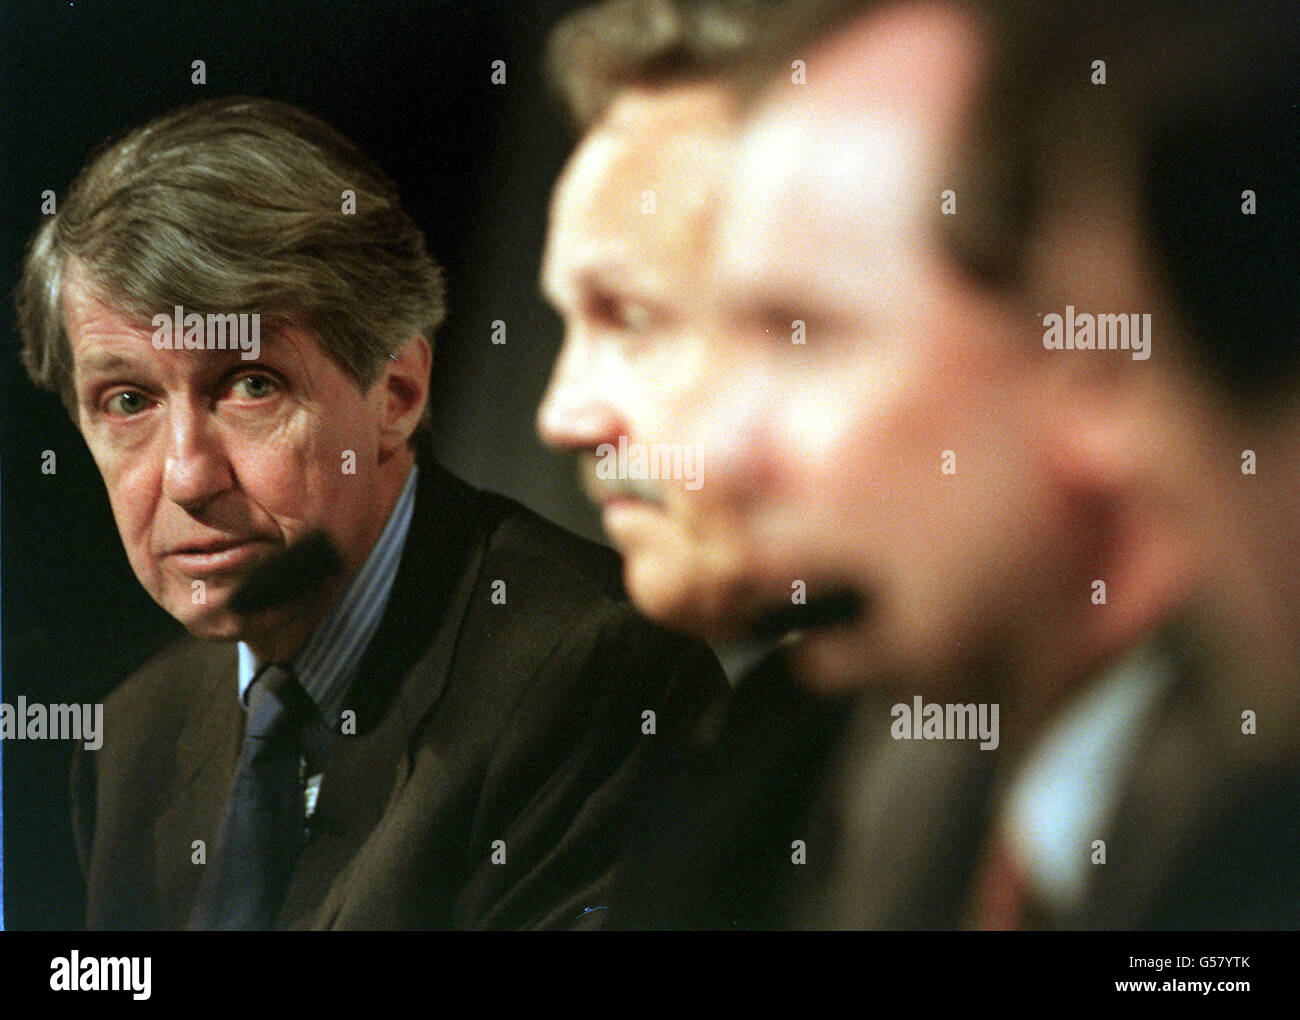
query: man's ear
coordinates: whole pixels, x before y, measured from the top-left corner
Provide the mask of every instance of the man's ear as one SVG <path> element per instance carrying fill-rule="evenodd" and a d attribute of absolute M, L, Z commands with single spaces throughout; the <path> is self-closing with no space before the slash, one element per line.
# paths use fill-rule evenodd
<path fill-rule="evenodd" d="M 1109 354 L 1084 351 L 1062 355 L 1062 362 L 1074 353 L 1076 363 L 1055 373 L 1050 438 L 1050 467 L 1058 487 L 1077 510 L 1079 564 L 1088 582 L 1105 581 L 1105 601 L 1087 615 L 1086 644 L 1103 652 L 1122 650 L 1158 626 L 1189 593 L 1197 561 L 1194 498 L 1198 459 L 1193 421 L 1178 407 L 1176 391 L 1151 378 L 1140 377 L 1141 364 L 1090 368 Z"/>
<path fill-rule="evenodd" d="M 432 353 L 430 344 L 424 336 L 418 334 L 386 360 L 376 384 L 382 388 L 383 410 L 380 439 L 381 453 L 386 455 L 405 447 L 421 420 L 429 394 Z"/>

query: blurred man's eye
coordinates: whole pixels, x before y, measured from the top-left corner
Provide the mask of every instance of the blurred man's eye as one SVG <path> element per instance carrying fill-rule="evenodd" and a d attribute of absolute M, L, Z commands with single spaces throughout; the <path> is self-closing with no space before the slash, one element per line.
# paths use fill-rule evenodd
<path fill-rule="evenodd" d="M 655 313 L 648 304 L 636 300 L 620 298 L 608 295 L 601 295 L 592 300 L 592 312 L 597 320 L 614 329 L 632 333 L 641 333 L 649 329 L 655 320 Z"/>
<path fill-rule="evenodd" d="M 760 307 L 749 320 L 749 325 L 755 335 L 764 342 L 800 349 L 805 346 L 821 346 L 834 337 L 843 334 L 843 322 L 834 315 L 806 306 L 780 304 Z"/>
<path fill-rule="evenodd" d="M 792 306 L 775 306 L 762 309 L 757 317 L 757 328 L 768 338 L 788 342 L 800 332 L 801 325 L 805 332 L 811 316 Z"/>
<path fill-rule="evenodd" d="M 644 304 L 639 302 L 626 302 L 618 304 L 618 312 L 619 320 L 625 329 L 631 332 L 641 332 L 646 330 L 650 325 L 653 319 L 652 311 Z"/>

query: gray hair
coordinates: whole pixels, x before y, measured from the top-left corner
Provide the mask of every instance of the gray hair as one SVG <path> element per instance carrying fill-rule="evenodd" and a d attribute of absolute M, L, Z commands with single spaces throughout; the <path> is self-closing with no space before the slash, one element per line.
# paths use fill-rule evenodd
<path fill-rule="evenodd" d="M 181 305 L 196 312 L 261 313 L 273 324 L 293 321 L 313 331 L 323 350 L 364 390 L 378 377 L 382 361 L 418 334 L 430 339 L 445 315 L 444 275 L 427 253 L 423 234 L 401 207 L 397 189 L 378 167 L 333 128 L 294 106 L 262 98 L 230 97 L 202 102 L 164 115 L 107 145 L 79 174 L 53 216 L 39 228 L 31 242 L 16 295 L 24 365 L 35 384 L 58 393 L 75 418 L 76 402 L 71 351 L 62 308 L 62 291 L 70 259 L 76 260 L 95 296 L 120 311 L 147 320 L 159 310 Z M 356 211 L 345 215 L 345 191 L 353 193 Z"/>

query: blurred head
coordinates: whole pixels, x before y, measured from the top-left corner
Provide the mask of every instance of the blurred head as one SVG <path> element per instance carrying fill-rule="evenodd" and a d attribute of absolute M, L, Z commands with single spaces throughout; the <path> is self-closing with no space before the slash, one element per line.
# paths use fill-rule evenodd
<path fill-rule="evenodd" d="M 1042 697 L 1052 696 L 1162 612 L 1178 581 L 1132 555 L 1127 536 L 1150 530 L 1122 497 L 1137 480 L 1109 441 L 1099 456 L 1087 381 L 1115 374 L 1119 351 L 1083 364 L 1043 349 L 1041 322 L 1016 291 L 994 284 L 949 252 L 938 224 L 945 213 L 962 216 L 962 196 L 949 193 L 952 155 L 967 132 L 992 55 L 988 29 L 966 4 L 869 4 L 776 77 L 750 115 L 694 288 L 703 343 L 665 360 L 640 397 L 656 418 L 656 438 L 695 442 L 708 453 L 689 549 L 697 587 L 668 619 L 710 636 L 737 635 L 776 619 L 797 629 L 796 662 L 811 681 L 828 689 L 889 680 L 909 685 L 1000 684 L 1005 676 L 1041 676 Z M 1143 583 L 1149 600 L 1101 618 L 1090 598 L 1096 578 L 1121 586 Z M 1117 253 L 1116 264 L 1132 269 L 1138 258 Z"/>
<path fill-rule="evenodd" d="M 1183 542 L 1133 541 L 1134 550 L 1186 578 L 1175 614 L 1181 655 L 1219 682 L 1226 712 L 1235 719 L 1244 705 L 1272 704 L 1300 723 L 1300 546 L 1293 520 L 1300 501 L 1300 254 L 1300 179 L 1295 172 L 1300 134 L 1300 25 L 1288 10 L 1265 0 L 1246 0 L 1233 6 L 1153 0 L 1121 8 L 1099 0 L 1058 7 L 1050 17 L 1005 17 L 1006 40 L 979 132 L 959 158 L 968 167 L 1002 167 L 1003 174 L 971 175 L 972 195 L 989 213 L 989 236 L 1021 236 L 1014 269 L 1033 308 L 1116 304 L 1152 312 L 1153 352 L 1148 372 L 1136 367 L 1091 379 L 1095 459 L 1127 460 L 1143 482 L 1135 498 L 1164 507 L 1151 521 L 1165 537 L 1181 531 Z M 953 249 L 975 264 L 995 265 L 968 222 L 945 222 Z M 1270 715 L 1269 734 L 1250 744 L 1294 743 L 1294 729 Z M 1141 589 L 1126 601 L 1151 600 Z"/>
<path fill-rule="evenodd" d="M 734 179 L 718 215 L 705 282 L 710 344 L 699 373 L 680 383 L 681 428 L 712 450 L 709 502 L 727 508 L 751 555 L 717 591 L 745 592 L 743 598 L 700 600 L 697 627 L 716 631 L 715 608 L 729 600 L 739 627 L 770 612 L 797 626 L 806 599 L 794 660 L 811 682 L 829 688 L 893 681 L 914 689 L 954 684 L 1025 704 L 1027 716 L 1154 631 L 1208 584 L 1203 544 L 1226 520 L 1203 507 L 1205 478 L 1223 475 L 1222 415 L 1229 392 L 1204 371 L 1200 309 L 1212 309 L 1171 265 L 1180 246 L 1150 224 L 1193 219 L 1160 185 L 1149 156 L 1164 134 L 1137 130 L 1136 103 L 1121 92 L 1099 101 L 1084 71 L 1065 89 L 1050 89 L 1032 63 L 1013 64 L 1022 92 L 992 78 L 998 36 L 976 7 L 956 3 L 877 4 L 836 29 L 808 55 L 806 85 L 783 73 L 771 86 L 743 132 Z M 1127 349 L 1057 349 L 1048 344 L 1050 315 L 1066 316 L 1068 306 L 1091 315 L 1151 316 L 1145 358 Z M 827 615 L 816 604 L 847 591 L 857 598 L 856 614 Z M 1194 153 L 1224 132 L 1221 121 L 1190 136 Z M 1057 131 L 1023 147 L 1036 119 L 1052 119 Z M 1260 350 L 1296 349 L 1259 330 Z M 1252 328 L 1274 315 L 1261 304 L 1248 319 Z M 1083 18 L 1057 37 L 1087 36 Z M 1161 78 L 1166 95 L 1178 95 L 1178 75 Z M 1008 98 L 999 124 L 989 107 Z M 982 144 L 990 128 L 1002 145 Z"/>
<path fill-rule="evenodd" d="M 350 572 L 360 566 L 381 529 L 415 456 L 410 444 L 425 411 L 432 331 L 443 315 L 442 278 L 386 178 L 345 139 L 313 117 L 279 102 L 233 98 L 204 103 L 163 116 L 108 147 L 88 165 L 32 242 L 18 294 L 25 363 L 34 381 L 60 394 L 83 434 L 105 480 L 117 524 L 136 575 L 159 604 L 200 637 L 261 639 L 285 629 L 286 617 L 241 619 L 225 603 L 252 567 L 311 530 L 322 529 L 335 541 Z M 286 611 L 302 627 L 328 607 L 328 592 L 313 604 Z M 257 343 L 229 343 L 238 321 L 242 336 L 258 329 Z"/>
<path fill-rule="evenodd" d="M 717 325 L 697 420 L 719 452 L 713 497 L 735 508 L 756 559 L 748 565 L 749 613 L 787 612 L 803 598 L 816 625 L 803 629 L 795 660 L 811 680 L 829 688 L 889 677 L 932 685 L 940 676 L 997 674 L 1003 661 L 1027 654 L 1028 630 L 1073 593 L 1088 591 L 1082 564 L 1062 556 L 1082 511 L 1053 475 L 1049 372 L 1021 308 L 967 274 L 945 251 L 937 227 L 950 185 L 947 161 L 967 125 L 990 54 L 982 24 L 961 4 L 880 4 L 852 19 L 807 55 L 807 84 L 779 77 L 754 112 L 713 244 L 709 283 Z M 822 619 L 817 602 L 845 591 L 855 594 L 858 608 L 848 619 Z"/>
<path fill-rule="evenodd" d="M 585 132 L 555 188 L 541 278 L 543 291 L 564 319 L 564 342 L 538 416 L 539 431 L 549 445 L 578 454 L 583 483 L 592 499 L 602 505 L 605 530 L 624 557 L 627 589 L 640 608 L 655 619 L 679 624 L 693 620 L 701 601 L 719 599 L 717 578 L 734 576 L 733 558 L 746 553 L 738 535 L 729 540 L 709 504 L 712 451 L 685 427 L 680 411 L 708 355 L 702 316 L 701 260 L 719 189 L 727 178 L 737 101 L 725 74 L 753 36 L 755 23 L 752 5 L 619 1 L 582 12 L 556 29 L 550 62 L 572 115 Z"/>

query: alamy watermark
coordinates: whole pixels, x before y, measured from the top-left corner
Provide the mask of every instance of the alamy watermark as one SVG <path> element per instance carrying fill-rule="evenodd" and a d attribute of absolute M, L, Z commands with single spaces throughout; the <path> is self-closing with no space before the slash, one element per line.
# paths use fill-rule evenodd
<path fill-rule="evenodd" d="M 1049 350 L 1129 350 L 1133 360 L 1147 360 L 1151 353 L 1151 313 L 1120 314 L 1076 312 L 1073 305 L 1067 305 L 1063 315 L 1055 312 L 1043 316 L 1043 346 Z"/>
<path fill-rule="evenodd" d="M 86 750 L 95 751 L 102 747 L 103 729 L 103 704 L 55 704 L 29 703 L 25 696 L 19 696 L 15 704 L 0 703 L 0 740 L 61 740 L 82 741 Z"/>
<path fill-rule="evenodd" d="M 891 715 L 894 719 L 890 732 L 894 740 L 980 740 L 980 750 L 991 750 L 999 747 L 999 704 L 951 704 L 925 703 L 920 696 L 915 696 L 911 705 L 899 703 L 891 707 Z"/>
<path fill-rule="evenodd" d="M 74 948 L 67 957 L 59 956 L 51 960 L 50 988 L 55 991 L 129 991 L 135 1000 L 148 1000 L 151 995 L 151 957 L 107 957 L 83 956 Z"/>
<path fill-rule="evenodd" d="M 205 316 L 195 312 L 185 313 L 182 306 L 176 305 L 172 313 L 157 313 L 152 320 L 153 329 L 152 346 L 158 350 L 240 350 L 242 359 L 255 361 L 260 355 L 260 313 L 218 314 L 210 313 Z"/>
<path fill-rule="evenodd" d="M 601 480 L 634 480 L 639 481 L 682 480 L 685 488 L 692 491 L 700 489 L 703 483 L 703 459 L 701 447 L 696 444 L 650 444 L 631 442 L 625 436 L 620 436 L 617 447 L 611 443 L 600 443 L 595 450 L 595 477 Z"/>

